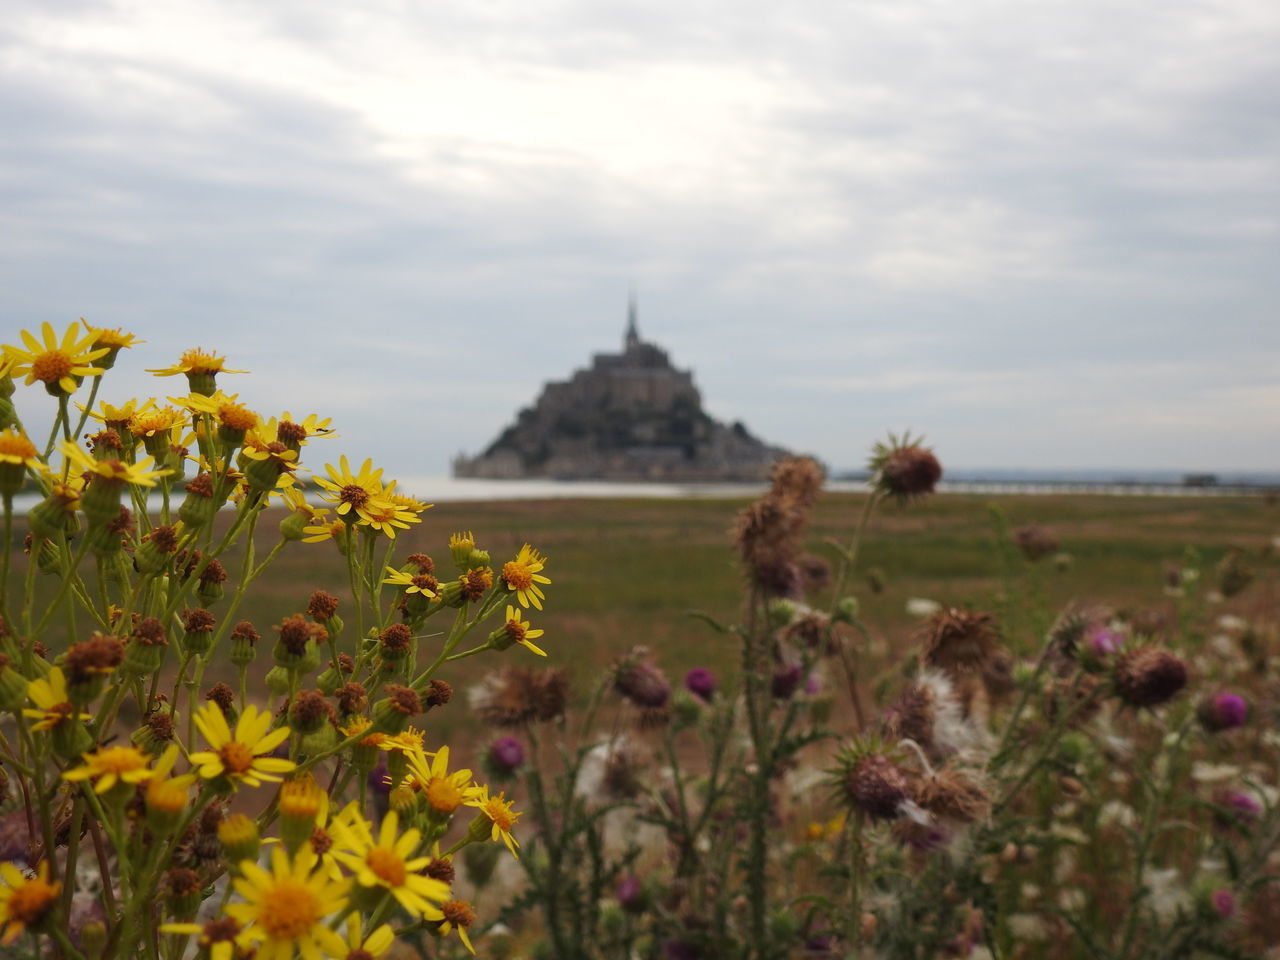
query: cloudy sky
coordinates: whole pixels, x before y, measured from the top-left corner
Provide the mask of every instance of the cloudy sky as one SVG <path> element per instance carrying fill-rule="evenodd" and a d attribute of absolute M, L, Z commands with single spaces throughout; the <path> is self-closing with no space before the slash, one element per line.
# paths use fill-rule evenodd
<path fill-rule="evenodd" d="M 199 343 L 253 371 L 240 388 L 255 408 L 333 415 L 345 450 L 405 474 L 444 473 L 453 453 L 481 449 L 540 387 L 620 343 L 629 285 L 639 292 L 641 331 L 694 371 L 711 413 L 840 467 L 860 464 L 870 443 L 891 428 L 923 431 L 950 466 L 1277 469 L 1280 465 L 1280 54 L 1280 6 L 1272 0 L 892 0 L 775 4 L 722 0 L 489 0 L 467 4 L 371 0 L 346 2 L 4 0 L 0 34 L 0 301 L 6 342 L 43 321 L 122 325 L 148 339 L 103 392 L 106 400 L 173 386 L 140 373 Z"/>

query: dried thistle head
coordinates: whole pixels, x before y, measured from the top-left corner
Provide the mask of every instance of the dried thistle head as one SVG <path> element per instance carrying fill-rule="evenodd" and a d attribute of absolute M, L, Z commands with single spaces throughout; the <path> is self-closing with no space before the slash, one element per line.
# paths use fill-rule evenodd
<path fill-rule="evenodd" d="M 870 482 L 877 493 L 904 503 L 924 497 L 933 492 L 943 473 L 941 465 L 931 450 L 922 446 L 923 438 L 913 439 L 908 431 L 900 437 L 890 434 L 888 443 L 878 442 L 875 446 L 868 465 L 871 475 Z"/>
<path fill-rule="evenodd" d="M 924 662 L 953 675 L 982 672 L 1002 651 L 1000 636 L 992 614 L 951 607 L 944 607 L 931 616 L 922 626 L 918 634 Z"/>
<path fill-rule="evenodd" d="M 1142 646 L 1119 655 L 1115 664 L 1113 677 L 1116 693 L 1126 705 L 1139 709 L 1157 706 L 1173 698 L 1186 686 L 1188 679 L 1187 667 L 1183 661 L 1168 650 L 1152 646 Z"/>
<path fill-rule="evenodd" d="M 914 798 L 921 807 L 934 815 L 965 824 L 985 820 L 991 815 L 992 799 L 989 791 L 977 774 L 959 767 L 947 765 L 921 780 L 915 787 Z"/>
<path fill-rule="evenodd" d="M 563 668 L 537 670 L 524 667 L 504 667 L 485 676 L 479 684 L 468 691 L 469 705 L 485 723 L 499 727 L 517 727 L 536 722 L 548 722 L 561 716 L 568 705 L 569 683 L 567 673 Z"/>
<path fill-rule="evenodd" d="M 894 820 L 901 816 L 905 807 L 913 800 L 911 782 L 905 770 L 899 766 L 876 741 L 853 745 L 841 753 L 838 759 L 839 766 L 832 772 L 838 794 L 851 809 L 874 819 Z"/>
<path fill-rule="evenodd" d="M 1030 524 L 1017 528 L 1012 535 L 1014 543 L 1027 560 L 1035 562 L 1058 551 L 1060 545 L 1057 539 L 1047 530 L 1041 526 L 1034 524 Z"/>

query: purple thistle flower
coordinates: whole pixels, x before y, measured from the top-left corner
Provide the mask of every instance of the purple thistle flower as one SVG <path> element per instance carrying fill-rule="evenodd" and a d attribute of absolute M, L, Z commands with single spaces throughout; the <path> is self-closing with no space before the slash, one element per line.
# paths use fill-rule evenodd
<path fill-rule="evenodd" d="M 1222 918 L 1229 919 L 1235 914 L 1237 907 L 1237 900 L 1233 892 L 1229 889 L 1223 888 L 1213 892 L 1210 897 L 1212 907 Z"/>
<path fill-rule="evenodd" d="M 708 669 L 704 667 L 695 667 L 688 671 L 685 678 L 685 685 L 688 691 L 705 702 L 709 702 L 713 698 L 718 686 L 715 675 Z"/>
<path fill-rule="evenodd" d="M 506 736 L 495 740 L 489 749 L 489 758 L 494 768 L 500 771 L 508 773 L 513 772 L 522 765 L 525 759 L 525 751 L 522 743 L 514 737 Z"/>
<path fill-rule="evenodd" d="M 625 875 L 618 882 L 615 893 L 620 905 L 627 911 L 633 913 L 642 911 L 645 905 L 644 891 L 640 881 L 635 875 Z"/>
<path fill-rule="evenodd" d="M 1210 697 L 1201 703 L 1198 713 L 1200 719 L 1205 728 L 1213 732 L 1218 732 L 1242 726 L 1246 723 L 1248 715 L 1247 701 L 1240 695 L 1227 692 L 1220 692 Z"/>

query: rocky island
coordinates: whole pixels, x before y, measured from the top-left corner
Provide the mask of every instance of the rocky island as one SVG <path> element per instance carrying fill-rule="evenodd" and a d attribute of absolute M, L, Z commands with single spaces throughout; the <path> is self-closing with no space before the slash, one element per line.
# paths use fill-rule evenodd
<path fill-rule="evenodd" d="M 675 369 L 664 349 L 639 337 L 634 299 L 631 299 L 622 352 L 595 354 L 589 368 L 577 370 L 568 380 L 547 383 L 535 404 L 521 411 L 480 456 L 457 456 L 452 467 L 456 477 L 676 481 L 757 481 L 767 477 L 771 463 L 788 452 L 757 439 L 740 421 L 725 425 L 706 413 L 690 370 Z"/>

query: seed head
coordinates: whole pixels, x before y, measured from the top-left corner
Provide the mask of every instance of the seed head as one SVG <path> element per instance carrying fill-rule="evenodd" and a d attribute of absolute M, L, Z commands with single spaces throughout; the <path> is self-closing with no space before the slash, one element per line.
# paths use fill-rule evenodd
<path fill-rule="evenodd" d="M 1117 694 L 1124 703 L 1135 708 L 1153 707 L 1168 701 L 1178 694 L 1187 685 L 1188 671 L 1182 660 L 1163 648 L 1143 646 L 1124 654 L 1117 660 L 1113 676 Z"/>

